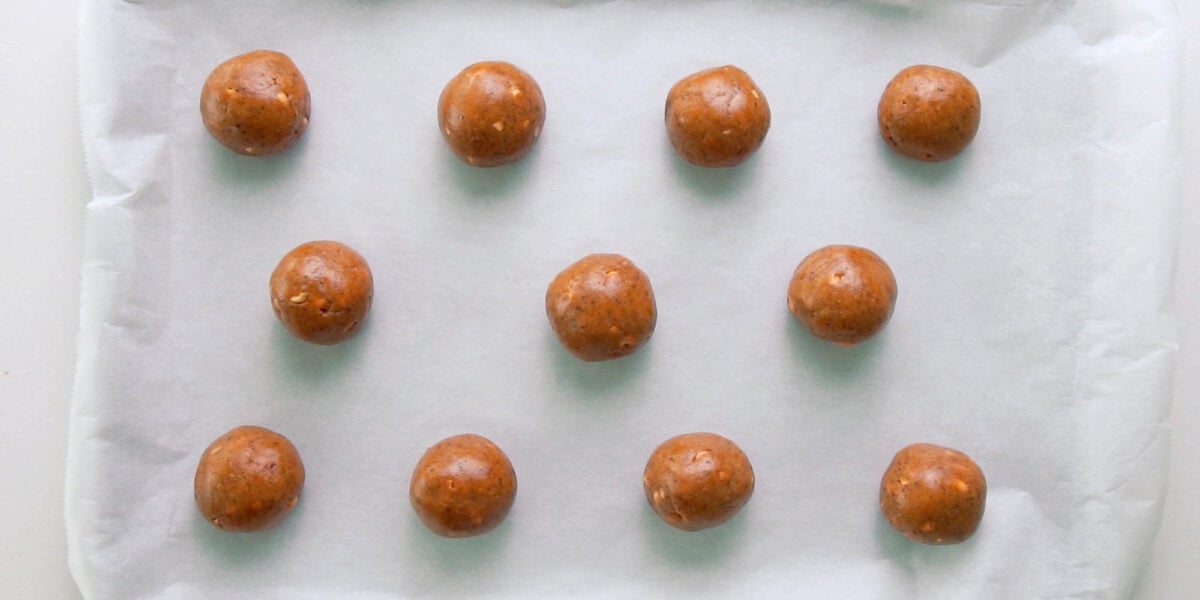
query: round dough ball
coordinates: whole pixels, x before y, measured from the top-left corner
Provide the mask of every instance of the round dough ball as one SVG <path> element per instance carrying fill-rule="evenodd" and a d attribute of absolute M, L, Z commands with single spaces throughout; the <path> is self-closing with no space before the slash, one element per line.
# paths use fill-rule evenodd
<path fill-rule="evenodd" d="M 841 345 L 852 345 L 864 341 L 879 332 L 891 317 L 897 295 L 897 285 L 890 267 L 877 255 L 868 249 L 845 245 L 831 245 L 815 251 L 802 260 L 794 272 L 788 289 L 787 300 L 789 310 L 814 336 Z"/>
<path fill-rule="evenodd" d="M 194 480 L 194 496 L 197 507 L 207 522 L 222 530 L 236 532 L 260 531 L 276 526 L 285 518 L 298 502 L 305 479 L 305 471 L 299 455 L 290 441 L 282 435 L 261 427 L 243 426 L 233 429 L 216 440 L 205 450 L 198 464 Z"/>
<path fill-rule="evenodd" d="M 531 150 L 539 137 L 545 120 L 545 105 L 541 89 L 531 76 L 514 65 L 504 62 L 480 62 L 467 67 L 447 83 L 438 101 L 438 121 L 443 137 L 458 158 L 470 165 L 480 167 L 494 167 L 517 161 Z"/>
<path fill-rule="evenodd" d="M 880 132 L 884 140 L 900 154 L 920 161 L 939 162 L 954 158 L 974 139 L 979 125 L 981 108 L 979 94 L 971 82 L 960 73 L 939 67 L 926 65 L 915 65 L 902 70 L 889 82 L 880 99 L 877 111 Z"/>
<path fill-rule="evenodd" d="M 217 66 L 205 81 L 200 100 L 200 108 L 204 124 L 211 135 L 225 147 L 239 154 L 254 156 L 268 155 L 284 150 L 298 140 L 309 122 L 311 100 L 308 87 L 303 76 L 288 56 L 275 51 L 257 50 L 230 59 Z"/>
<path fill-rule="evenodd" d="M 504 520 L 514 502 L 517 486 L 515 471 L 507 456 L 491 441 L 479 435 L 463 434 L 444 439 L 428 449 L 421 458 L 413 472 L 410 484 L 410 500 L 421 522 L 435 534 L 451 538 L 460 538 L 481 535 L 494 529 Z"/>
<path fill-rule="evenodd" d="M 359 331 L 371 305 L 373 294 L 373 279 L 371 271 L 362 256 L 346 245 L 333 241 L 315 241 L 300 245 L 285 255 L 272 273 L 269 286 L 272 306 L 277 318 L 292 335 L 302 340 L 322 345 L 336 344 L 352 337 Z"/>
<path fill-rule="evenodd" d="M 589 362 L 616 359 L 633 353 L 651 337 L 656 324 L 656 304 L 649 278 L 627 258 L 617 254 L 594 254 L 583 258 L 559 273 L 549 285 L 545 299 L 546 310 L 551 326 L 564 347 L 579 359 Z"/>
<path fill-rule="evenodd" d="M 956 544 L 967 540 L 976 530 L 984 514 L 987 486 L 983 473 L 973 460 L 957 450 L 930 444 L 913 444 L 899 451 L 885 472 L 880 485 L 880 508 L 885 518 L 893 528 L 913 540 L 928 544 Z"/>
<path fill-rule="evenodd" d="M 687 531 L 696 531 L 721 525 L 733 517 L 752 496 L 755 480 L 753 470 L 747 456 L 734 442 L 714 433 L 689 433 L 674 437 L 664 442 L 654 450 L 645 467 L 643 479 L 645 495 L 652 509 L 670 526 Z"/>
<path fill-rule="evenodd" d="M 680 157 L 693 164 L 706 167 L 728 167 L 740 164 L 760 147 L 770 126 L 770 110 L 764 94 L 744 71 L 734 66 L 723 66 L 698 72 L 682 79 L 671 88 L 666 101 L 665 120 L 669 140 Z"/>

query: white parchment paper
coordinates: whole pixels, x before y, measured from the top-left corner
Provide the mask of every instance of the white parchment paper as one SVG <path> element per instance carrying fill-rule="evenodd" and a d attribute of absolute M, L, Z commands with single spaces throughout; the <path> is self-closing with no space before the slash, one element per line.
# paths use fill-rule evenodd
<path fill-rule="evenodd" d="M 81 103 L 84 141 L 95 194 L 88 211 L 78 376 L 72 412 L 66 506 L 71 570 L 87 598 L 714 597 L 911 598 L 1119 598 L 1131 590 L 1157 525 L 1163 491 L 1173 332 L 1165 307 L 1176 244 L 1178 43 L 1173 4 L 1165 0 L 559 2 L 554 1 L 85 1 L 82 8 Z M 660 316 L 653 341 L 631 358 L 604 364 L 580 364 L 558 346 L 543 315 L 544 288 L 561 268 L 592 252 L 622 252 L 650 274 Z M 258 535 L 223 534 L 203 522 L 192 502 L 192 475 L 210 440 L 241 424 L 261 424 L 287 435 L 298 446 L 309 473 L 302 501 L 282 527 Z M 236 157 L 207 136 L 197 111 L 201 84 L 216 63 L 258 47 L 291 55 L 312 87 L 312 123 L 299 145 L 273 158 Z M 537 150 L 517 165 L 484 171 L 458 163 L 438 136 L 434 107 L 443 84 L 468 63 L 492 59 L 513 61 L 540 81 L 549 113 Z M 950 445 L 975 457 L 989 480 L 987 513 L 974 539 L 953 548 L 914 545 L 889 529 L 877 512 L 878 480 L 896 449 L 920 441 Z M 492 534 L 467 540 L 441 540 L 422 528 L 407 502 L 408 475 L 426 446 L 464 431 L 486 435 L 507 451 L 518 473 L 519 494 L 508 520 Z M 901 289 L 895 315 L 882 336 L 850 350 L 815 341 L 794 323 L 783 302 L 792 269 L 809 251 L 832 242 L 869 246 L 891 263 Z M 338 239 L 363 253 L 375 273 L 376 301 L 362 335 L 337 347 L 314 347 L 290 338 L 274 320 L 266 293 L 269 274 L 286 250 L 313 239 Z M 697 430 L 716 431 L 738 442 L 753 461 L 758 487 L 743 513 L 722 528 L 691 534 L 670 530 L 651 513 L 642 495 L 640 473 L 651 450 L 670 435 Z M 680 163 L 666 141 L 661 112 L 668 87 L 686 74 L 723 63 L 742 66 L 764 90 L 773 111 L 772 129 L 757 156 L 737 169 L 705 170 Z M 929 166 L 895 156 L 877 138 L 874 105 L 891 75 L 916 62 L 963 71 L 981 91 L 983 120 L 975 143 L 955 161 Z"/>

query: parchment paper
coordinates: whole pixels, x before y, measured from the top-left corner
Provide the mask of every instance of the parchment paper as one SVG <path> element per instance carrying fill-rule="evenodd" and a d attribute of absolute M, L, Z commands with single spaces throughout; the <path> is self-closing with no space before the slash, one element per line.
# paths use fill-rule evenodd
<path fill-rule="evenodd" d="M 718 597 L 897 598 L 1117 598 L 1129 594 L 1158 523 L 1164 486 L 1173 327 L 1165 308 L 1176 245 L 1179 50 L 1173 5 L 1165 0 L 824 2 L 272 1 L 86 1 L 82 4 L 81 99 L 83 133 L 95 195 L 88 209 L 78 374 L 71 421 L 66 510 L 71 570 L 87 598 Z M 652 341 L 630 359 L 582 364 L 558 347 L 543 314 L 544 288 L 560 269 L 592 252 L 621 252 L 650 274 L 660 316 Z M 283 526 L 262 534 L 227 534 L 205 524 L 192 503 L 192 479 L 199 454 L 217 435 L 244 423 L 281 431 L 298 446 L 309 474 L 301 502 Z M 312 124 L 297 147 L 273 158 L 236 157 L 207 136 L 197 111 L 201 84 L 218 62 L 258 47 L 289 53 L 312 87 Z M 492 59 L 513 61 L 539 80 L 549 113 L 537 150 L 514 166 L 484 171 L 458 163 L 439 138 L 434 108 L 442 86 L 467 63 Z M 960 546 L 928 547 L 908 542 L 883 523 L 877 504 L 879 478 L 896 450 L 918 440 L 952 446 L 976 458 L 990 482 L 986 515 L 976 536 Z M 481 538 L 445 541 L 423 529 L 407 502 L 408 475 L 426 446 L 464 431 L 487 435 L 509 453 L 520 480 L 516 505 L 501 528 Z M 783 300 L 792 269 L 806 253 L 829 243 L 863 244 L 889 261 L 901 289 L 893 320 L 880 337 L 850 350 L 813 340 L 791 319 Z M 361 336 L 337 347 L 314 347 L 290 338 L 271 315 L 266 283 L 275 264 L 291 247 L 313 239 L 338 239 L 363 253 L 375 273 L 376 301 Z M 719 432 L 740 444 L 754 464 L 758 487 L 744 511 L 724 527 L 692 534 L 671 530 L 651 514 L 639 479 L 650 450 L 671 435 L 700 430 Z M 757 156 L 737 169 L 700 170 L 673 157 L 661 121 L 666 91 L 684 75 L 723 63 L 742 66 L 766 92 L 773 127 Z M 916 62 L 963 71 L 981 91 L 983 120 L 975 143 L 955 161 L 929 166 L 895 156 L 877 137 L 874 105 L 890 76 Z"/>

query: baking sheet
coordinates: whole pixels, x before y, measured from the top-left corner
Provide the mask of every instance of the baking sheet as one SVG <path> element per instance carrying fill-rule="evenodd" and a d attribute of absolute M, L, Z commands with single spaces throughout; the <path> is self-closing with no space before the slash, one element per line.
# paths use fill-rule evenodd
<path fill-rule="evenodd" d="M 710 597 L 1125 597 L 1134 584 L 1158 522 L 1164 486 L 1173 326 L 1165 307 L 1176 244 L 1179 53 L 1174 8 L 1167 1 L 1097 2 L 541 2 L 125 2 L 89 0 L 82 3 L 80 95 L 84 141 L 95 194 L 89 206 L 78 371 L 71 421 L 66 510 L 71 570 L 87 598 Z M 659 323 L 651 343 L 631 358 L 604 364 L 580 364 L 558 347 L 542 312 L 544 287 L 562 267 L 591 252 L 621 252 L 649 273 L 658 299 Z M 216 436 L 239 424 L 267 425 L 294 440 L 309 471 L 303 499 L 283 526 L 261 535 L 229 535 L 205 525 L 192 504 L 191 479 L 201 451 Z M 305 74 L 313 95 L 312 125 L 296 148 L 265 160 L 234 156 L 206 136 L 196 101 L 207 71 L 227 57 L 256 48 L 286 51 Z M 549 105 L 544 135 L 532 155 L 511 167 L 477 171 L 455 160 L 438 137 L 434 108 L 442 86 L 465 64 L 489 59 L 510 60 L 537 78 Z M 976 458 L 990 481 L 987 514 L 975 538 L 956 547 L 920 547 L 893 533 L 877 514 L 878 479 L 896 449 L 918 440 L 954 446 Z M 521 485 L 513 511 L 499 530 L 479 538 L 443 541 L 424 530 L 406 502 L 408 475 L 426 446 L 462 431 L 485 434 L 510 454 Z M 785 311 L 784 294 L 793 267 L 807 252 L 831 242 L 867 245 L 890 262 L 901 288 L 895 316 L 881 337 L 845 350 L 809 339 Z M 362 335 L 335 348 L 311 347 L 290 338 L 273 319 L 265 287 L 271 271 L 286 250 L 311 239 L 338 239 L 361 251 L 376 274 L 376 301 Z M 639 474 L 652 448 L 672 434 L 712 430 L 739 442 L 754 463 L 758 488 L 745 510 L 725 527 L 688 535 L 658 523 L 643 499 Z M 669 86 L 691 71 L 734 63 L 752 75 L 772 104 L 773 126 L 758 155 L 736 170 L 702 170 L 678 162 L 665 140 L 661 110 Z M 884 84 L 898 69 L 919 62 L 963 71 L 981 91 L 984 119 L 974 145 L 953 162 L 925 166 L 894 156 L 877 138 L 873 109 Z"/>

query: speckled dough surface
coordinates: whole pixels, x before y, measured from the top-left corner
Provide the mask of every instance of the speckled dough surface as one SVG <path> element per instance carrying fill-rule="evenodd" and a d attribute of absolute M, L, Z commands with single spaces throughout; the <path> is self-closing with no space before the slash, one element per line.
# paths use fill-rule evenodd
<path fill-rule="evenodd" d="M 410 501 L 422 523 L 433 532 L 444 537 L 457 538 L 476 536 L 492 531 L 504 520 L 513 504 L 517 489 L 517 479 L 512 465 L 505 453 L 491 441 L 479 435 L 463 434 L 442 440 L 427 450 L 414 469 L 410 483 Z"/>
<path fill-rule="evenodd" d="M 746 72 L 737 67 L 728 65 L 698 72 L 683 78 L 670 89 L 666 102 L 665 119 L 669 140 L 679 156 L 690 163 L 707 167 L 733 167 L 744 161 L 760 147 L 770 127 L 771 113 L 765 96 Z"/>
<path fill-rule="evenodd" d="M 261 531 L 278 525 L 297 504 L 305 481 L 305 470 L 296 448 L 282 435 L 261 427 L 241 426 L 230 431 L 213 442 L 201 456 L 194 478 L 194 496 L 197 507 L 207 522 L 222 530 L 237 532 Z"/>
<path fill-rule="evenodd" d="M 467 164 L 480 167 L 494 167 L 514 162 L 530 152 L 541 133 L 546 114 L 546 106 L 540 87 L 528 73 L 508 62 L 478 62 L 465 68 L 444 87 L 438 102 L 438 123 L 443 137 L 455 155 Z"/>
<path fill-rule="evenodd" d="M 628 259 L 618 254 L 594 254 L 577 261 L 558 274 L 548 287 L 545 299 L 546 312 L 554 331 L 562 345 L 575 356 L 585 361 L 597 361 L 615 359 L 631 354 L 643 345 L 652 336 L 657 320 L 656 302 L 648 276 Z"/>
<path fill-rule="evenodd" d="M 272 307 L 278 320 L 295 337 L 315 344 L 330 345 L 347 340 L 359 332 L 371 306 L 374 288 L 372 273 L 363 257 L 346 245 L 333 241 L 315 241 L 300 245 L 281 259 L 271 276 L 269 287 Z"/>
<path fill-rule="evenodd" d="M 230 59 L 217 66 L 205 81 L 200 100 L 200 110 L 205 127 L 214 138 L 227 148 L 239 154 L 254 156 L 268 155 L 284 150 L 298 140 L 308 125 L 311 109 L 311 97 L 306 81 L 292 60 L 282 53 L 266 50 L 257 50 Z"/>
<path fill-rule="evenodd" d="M 973 84 L 960 73 L 939 67 L 926 65 L 915 65 L 900 71 L 887 85 L 878 104 L 877 115 L 881 136 L 891 147 L 904 156 L 927 162 L 939 162 L 953 158 L 963 151 L 975 137 L 980 123 L 981 107 L 979 94 Z"/>
<path fill-rule="evenodd" d="M 877 255 L 868 249 L 847 245 L 832 245 L 818 249 L 804 258 L 794 271 L 787 293 L 788 308 L 800 323 L 816 337 L 842 345 L 850 345 L 864 341 L 881 331 L 891 317 L 898 292 L 896 281 L 890 267 Z"/>
<path fill-rule="evenodd" d="M 983 516 L 986 501 L 987 485 L 982 471 L 967 455 L 953 449 L 931 444 L 914 444 L 899 450 L 883 475 L 880 486 L 880 507 L 885 519 L 898 531 L 913 540 L 928 544 L 955 544 L 963 542 L 974 534 Z"/>
<path fill-rule="evenodd" d="M 734 516 L 749 500 L 754 490 L 755 476 L 748 458 L 734 442 L 717 434 L 700 432 L 679 435 L 664 442 L 654 450 L 646 465 L 643 476 L 644 493 L 651 507 L 668 525 L 686 531 L 696 531 L 721 525 Z"/>

